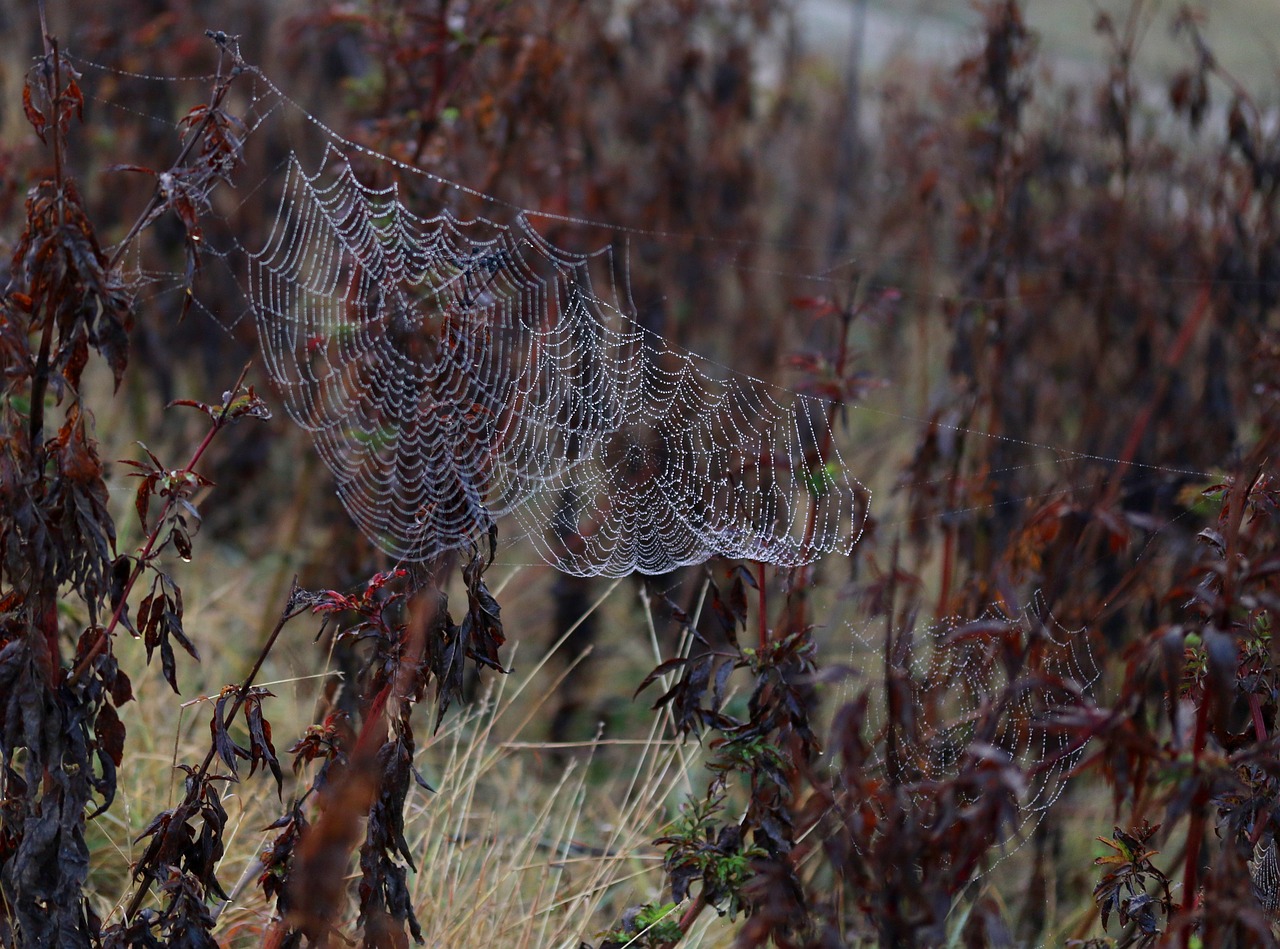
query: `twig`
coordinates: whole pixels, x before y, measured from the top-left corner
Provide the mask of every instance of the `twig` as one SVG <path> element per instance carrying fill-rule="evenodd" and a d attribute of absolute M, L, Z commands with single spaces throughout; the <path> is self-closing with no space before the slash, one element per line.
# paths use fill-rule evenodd
<path fill-rule="evenodd" d="M 768 647 L 770 638 L 767 615 L 767 599 L 765 566 L 763 560 L 757 563 L 758 599 L 759 603 L 758 612 L 758 630 L 759 648 L 762 652 Z"/>
<path fill-rule="evenodd" d="M 51 125 L 55 194 L 54 199 L 59 227 L 62 223 L 63 206 L 62 131 L 60 110 L 60 58 L 56 39 L 48 35 L 44 5 L 41 1 L 40 10 L 42 33 L 45 52 L 45 83 L 53 120 Z M 33 453 L 43 452 L 44 403 L 50 372 L 50 359 L 55 319 L 46 294 L 41 294 L 41 307 L 45 313 L 39 350 L 31 385 L 29 431 L 30 448 Z M 53 72 L 47 71 L 51 63 Z"/>
<path fill-rule="evenodd" d="M 176 493 L 168 497 L 147 540 L 135 560 L 135 564 L 114 608 L 108 624 L 101 632 L 97 640 L 69 675 L 68 684 L 73 686 L 80 681 L 98 655 L 103 651 L 127 610 L 129 595 L 152 558 L 153 551 L 170 513 L 178 500 Z M 183 476 L 191 474 L 216 435 L 226 426 L 230 410 L 250 367 L 247 362 L 224 402 L 222 410 L 179 474 Z"/>
<path fill-rule="evenodd" d="M 682 915 L 678 923 L 681 933 L 681 938 L 688 934 L 693 925 L 706 908 L 708 904 L 703 894 L 699 893 L 692 903 Z M 680 939 L 663 944 L 661 949 L 674 949 Z"/>
<path fill-rule="evenodd" d="M 217 35 L 209 34 L 218 46 L 220 51 L 215 84 L 208 106 L 199 123 L 191 130 L 183 147 L 172 164 L 170 170 L 181 168 L 213 119 L 224 99 L 231 84 L 246 68 L 238 52 L 232 52 L 232 68 L 224 78 L 222 71 L 222 56 L 229 51 L 225 36 L 220 41 Z M 117 267 L 131 243 L 150 222 L 157 211 L 167 201 L 158 175 L 156 188 L 143 211 L 135 221 L 110 258 L 108 269 L 113 270 Z"/>
<path fill-rule="evenodd" d="M 237 690 L 235 698 L 222 724 L 228 726 L 244 703 L 255 680 L 284 627 L 293 618 L 310 608 L 306 599 L 299 596 L 301 590 L 295 576 L 290 592 L 289 598 L 278 620 L 259 653 L 251 669 Z M 188 781 L 186 794 L 183 801 L 175 811 L 181 811 L 191 806 L 217 753 L 216 747 L 211 744 L 201 765 Z M 125 920 L 130 920 L 137 914 L 155 878 L 154 868 L 143 866 L 138 887 L 124 912 Z M 185 822 L 172 819 L 159 833 L 168 836 Z M 156 852 L 163 852 L 166 847 L 162 844 Z"/>

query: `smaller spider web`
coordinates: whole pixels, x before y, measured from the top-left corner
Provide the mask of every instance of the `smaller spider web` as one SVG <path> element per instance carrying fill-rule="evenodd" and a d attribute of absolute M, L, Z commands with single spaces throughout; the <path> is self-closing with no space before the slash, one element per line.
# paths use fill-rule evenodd
<path fill-rule="evenodd" d="M 1086 749 L 1060 722 L 1065 715 L 1086 705 L 1100 675 L 1087 628 L 1068 630 L 1052 619 L 1037 596 L 1032 605 L 1010 616 L 995 608 L 977 620 L 948 618 L 897 642 L 893 659 L 900 672 L 893 677 L 899 700 L 910 710 L 906 718 L 918 725 L 913 734 L 896 729 L 897 753 L 909 787 L 927 788 L 956 777 L 969 754 L 987 755 L 1014 764 L 1023 776 L 1017 821 L 996 863 L 1015 852 L 1064 793 L 1070 775 Z M 883 644 L 866 631 L 851 626 L 855 667 L 869 668 L 883 653 Z M 887 700 L 870 703 L 868 724 L 879 753 L 874 765 L 886 768 Z M 927 796 L 919 794 L 916 802 L 924 806 Z"/>
<path fill-rule="evenodd" d="M 292 418 L 311 434 L 347 509 L 363 531 L 393 557 L 419 562 L 479 540 L 505 515 L 546 561 L 579 576 L 663 572 L 720 555 L 792 567 L 829 552 L 849 553 L 860 532 L 869 494 L 848 472 L 832 438 L 829 403 L 768 385 L 671 346 L 627 317 L 615 284 L 620 265 L 610 249 L 574 254 L 544 240 L 522 211 L 508 223 L 456 216 L 448 210 L 424 217 L 405 207 L 397 187 L 372 188 L 359 181 L 341 149 L 330 143 L 314 172 L 291 155 L 275 222 L 262 248 L 249 254 L 248 292 L 264 360 Z M 604 297 L 593 288 L 602 277 L 611 287 Z"/>

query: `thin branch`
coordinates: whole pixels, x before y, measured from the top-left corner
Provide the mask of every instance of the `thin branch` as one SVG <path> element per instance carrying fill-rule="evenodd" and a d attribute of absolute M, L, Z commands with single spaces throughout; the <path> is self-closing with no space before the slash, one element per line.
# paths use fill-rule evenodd
<path fill-rule="evenodd" d="M 218 46 L 220 52 L 215 84 L 208 106 L 199 123 L 191 130 L 183 147 L 170 167 L 170 171 L 182 168 L 193 150 L 216 115 L 233 81 L 248 68 L 236 50 L 232 50 L 225 37 L 210 33 L 210 37 Z M 108 269 L 115 270 L 132 242 L 149 223 L 167 199 L 161 184 L 161 176 L 157 176 L 157 185 L 148 203 L 111 256 Z M 222 72 L 222 57 L 225 53 L 232 56 L 232 69 L 224 76 Z"/>
<path fill-rule="evenodd" d="M 222 724 L 228 727 L 242 707 L 267 658 L 273 649 L 285 625 L 292 619 L 309 609 L 310 605 L 294 577 L 288 600 L 279 618 L 260 651 L 251 669 L 237 689 L 236 696 Z M 187 790 L 182 803 L 174 811 L 178 812 L 190 807 L 194 804 L 207 773 L 217 755 L 216 747 L 211 744 L 201 765 L 187 782 Z M 142 875 L 139 885 L 124 912 L 125 921 L 129 921 L 137 914 L 155 879 L 155 872 L 153 867 L 141 867 L 140 871 Z M 183 821 L 172 820 L 159 832 L 166 836 L 176 832 L 177 827 L 182 825 Z M 166 848 L 163 843 L 156 852 L 164 852 Z"/>
<path fill-rule="evenodd" d="M 178 502 L 177 494 L 170 494 L 162 508 L 154 526 L 136 557 L 134 566 L 120 594 L 109 621 L 94 644 L 76 666 L 69 677 L 68 684 L 73 686 L 80 681 L 94 661 L 105 648 L 127 611 L 129 595 L 153 557 L 153 552 L 170 513 Z M 184 467 L 180 470 L 179 475 L 184 476 L 192 473 L 217 434 L 227 425 L 230 410 L 243 383 L 251 364 L 247 363 L 229 392 L 222 409 Z"/>

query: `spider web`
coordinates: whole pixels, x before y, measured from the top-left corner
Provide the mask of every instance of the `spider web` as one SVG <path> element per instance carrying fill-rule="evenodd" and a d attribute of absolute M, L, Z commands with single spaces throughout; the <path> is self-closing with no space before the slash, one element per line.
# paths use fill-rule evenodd
<path fill-rule="evenodd" d="M 898 700 L 910 710 L 905 719 L 919 724 L 913 733 L 900 730 L 895 735 L 901 767 L 911 778 L 907 786 L 929 787 L 957 776 L 969 755 L 976 753 L 1015 764 L 1027 782 L 1021 790 L 1018 822 L 997 863 L 1013 853 L 1060 798 L 1085 749 L 1072 734 L 1056 726 L 1057 718 L 1083 705 L 1101 675 L 1087 629 L 1068 630 L 1051 618 L 1038 598 L 1031 606 L 1010 615 L 994 609 L 978 619 L 947 618 L 895 641 L 893 661 L 903 672 L 893 678 Z M 883 655 L 883 645 L 869 631 L 850 625 L 855 667 L 872 668 Z M 871 704 L 870 726 L 881 749 L 891 726 L 885 702 Z M 888 765 L 883 754 L 876 764 Z"/>
<path fill-rule="evenodd" d="M 292 420 L 310 434 L 349 515 L 372 542 L 399 561 L 428 562 L 453 549 L 482 545 L 500 535 L 505 544 L 525 541 L 551 566 L 576 575 L 660 574 L 719 555 L 792 567 L 853 549 L 866 518 L 869 491 L 850 473 L 834 442 L 832 403 L 768 384 L 674 346 L 630 318 L 625 257 L 608 245 L 585 253 L 561 248 L 538 232 L 534 220 L 586 229 L 610 226 L 525 209 L 347 141 L 286 95 L 257 69 L 246 67 L 238 82 L 240 133 L 246 143 L 265 123 L 301 118 L 303 145 L 235 202 L 215 202 L 208 193 L 187 195 L 219 224 L 202 235 L 205 281 L 238 287 L 254 320 L 264 364 Z M 185 277 L 149 267 L 135 248 L 126 262 L 133 291 L 183 288 Z M 258 247 L 233 220 L 255 202 L 273 223 Z M 459 216 L 443 202 L 417 196 L 432 189 L 495 211 L 495 218 Z M 372 187 L 356 175 L 356 161 L 385 178 L 408 180 L 416 197 L 405 201 L 400 186 Z M 196 296 L 194 302 L 230 331 L 245 314 L 228 317 Z M 140 81 L 169 78 L 119 72 Z"/>
<path fill-rule="evenodd" d="M 338 135 L 253 68 L 236 81 L 246 141 L 268 122 L 288 136 L 318 139 L 319 146 L 291 148 L 282 164 L 258 175 L 237 206 L 265 208 L 272 221 L 261 246 L 246 246 L 229 219 L 228 233 L 204 243 L 208 263 L 241 291 L 256 324 L 264 363 L 292 419 L 311 434 L 350 516 L 373 542 L 398 560 L 429 561 L 449 550 L 484 542 L 501 518 L 503 543 L 525 542 L 554 567 L 579 575 L 659 574 L 718 555 L 790 566 L 853 550 L 866 519 L 870 492 L 852 473 L 834 438 L 835 405 L 733 371 L 674 346 L 632 320 L 625 254 L 613 251 L 620 235 L 677 236 L 528 209 L 373 152 Z M 1043 451 L 1046 463 L 1114 459 L 861 405 L 857 410 Z M 616 241 L 586 253 L 564 248 L 542 234 L 550 225 L 607 230 Z M 187 275 L 149 268 L 137 257 L 133 285 L 185 290 Z M 372 169 L 378 181 L 400 176 L 407 188 L 369 186 L 355 168 Z M 484 208 L 494 216 L 465 217 L 447 208 L 446 201 Z M 1202 472 L 1129 461 L 1125 465 L 1200 477 Z M 178 81 L 173 77 L 124 73 L 84 61 L 84 65 L 148 81 Z M 239 213 L 232 199 L 206 209 L 233 219 Z M 209 312 L 229 330 L 240 321 L 214 309 Z M 805 277 L 834 284 L 833 268 Z M 206 88 L 212 76 L 181 79 Z"/>
<path fill-rule="evenodd" d="M 577 255 L 550 244 L 521 212 L 509 223 L 456 217 L 448 210 L 422 217 L 400 200 L 398 187 L 370 188 L 358 180 L 344 152 L 331 141 L 313 172 L 293 153 L 274 225 L 261 250 L 249 252 L 248 292 L 267 369 L 292 419 L 312 435 L 347 510 L 369 538 L 398 560 L 423 561 L 474 542 L 508 515 L 543 558 L 562 571 L 581 575 L 665 572 L 719 555 L 792 567 L 828 552 L 848 553 L 859 535 L 867 495 L 834 448 L 828 403 L 775 388 L 671 346 L 627 317 L 615 291 L 604 297 L 593 289 L 596 271 L 611 277 L 620 266 L 609 250 Z"/>

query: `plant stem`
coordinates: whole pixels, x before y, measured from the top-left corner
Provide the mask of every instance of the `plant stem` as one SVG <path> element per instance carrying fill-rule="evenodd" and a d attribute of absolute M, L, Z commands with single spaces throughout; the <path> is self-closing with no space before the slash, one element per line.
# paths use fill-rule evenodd
<path fill-rule="evenodd" d="M 232 82 L 244 70 L 244 65 L 235 53 L 231 71 L 223 77 L 221 52 L 225 52 L 225 46 L 219 44 L 220 54 L 215 86 L 205 113 L 198 124 L 192 130 L 170 169 L 181 168 L 212 121 Z M 143 211 L 134 222 L 110 258 L 108 266 L 109 272 L 117 267 L 132 242 L 151 220 L 156 212 L 167 200 L 161 188 L 159 176 L 157 176 L 157 186 Z"/>
<path fill-rule="evenodd" d="M 1201 772 L 1201 765 L 1208 743 L 1208 719 L 1212 704 L 1229 702 L 1229 696 L 1213 694 L 1208 691 L 1214 687 L 1214 676 L 1205 678 L 1205 688 L 1196 711 L 1194 738 L 1192 748 L 1194 778 L 1198 784 L 1191 803 L 1184 869 L 1185 910 L 1194 911 L 1199 905 L 1200 872 L 1206 814 L 1212 797 L 1208 775 Z M 1237 476 L 1228 495 L 1229 515 L 1224 538 L 1223 568 L 1219 601 L 1210 622 L 1224 635 L 1229 631 L 1236 596 L 1237 566 L 1240 531 L 1249 497 L 1262 473 L 1262 467 L 1257 467 L 1247 477 L 1242 474 Z M 1182 946 L 1189 947 L 1193 927 L 1187 926 L 1182 931 Z"/>
<path fill-rule="evenodd" d="M 770 640 L 767 619 L 767 601 L 765 567 L 763 562 L 757 562 L 757 576 L 759 603 L 758 631 L 759 647 L 762 651 L 767 648 Z"/>
<path fill-rule="evenodd" d="M 812 576 L 811 563 L 793 569 L 790 579 L 791 592 L 787 599 L 787 620 L 778 624 L 784 633 L 803 629 L 807 622 L 807 601 L 806 592 Z M 840 383 L 842 393 L 849 356 L 849 331 L 860 304 L 863 289 L 860 284 L 855 290 L 855 301 L 839 310 L 840 325 L 833 371 L 834 378 Z M 811 466 L 811 474 L 820 474 L 824 479 L 834 442 L 834 430 L 845 403 L 843 396 L 831 400 L 827 407 L 825 428 L 817 450 L 816 473 Z M 808 511 L 802 545 L 807 547 L 812 543 L 817 527 L 817 492 Z"/>
<path fill-rule="evenodd" d="M 680 918 L 678 924 L 681 931 L 681 939 L 685 936 L 708 905 L 704 896 L 700 893 Z M 680 940 L 664 943 L 659 949 L 673 949 Z"/>
<path fill-rule="evenodd" d="M 110 620 L 93 645 L 70 674 L 68 684 L 73 685 L 80 681 L 98 655 L 103 651 L 127 610 L 129 595 L 153 557 L 153 551 L 170 512 L 177 502 L 177 496 L 171 495 L 166 501 L 154 525 L 137 557 L 133 568 L 114 608 Z M 234 396 L 239 390 L 247 374 L 250 364 L 246 364 L 229 393 L 221 412 L 210 427 L 186 464 L 179 472 L 180 477 L 191 474 L 219 431 L 225 427 Z"/>
<path fill-rule="evenodd" d="M 31 385 L 31 412 L 29 422 L 30 447 L 34 457 L 41 458 L 38 467 L 43 467 L 44 403 L 50 372 L 50 359 L 55 318 L 50 299 L 53 294 L 42 279 L 38 285 L 47 289 L 36 303 L 44 317 L 40 345 Z M 51 126 L 55 194 L 54 203 L 58 227 L 63 224 L 63 210 L 62 131 L 60 119 L 60 60 L 56 40 L 48 35 L 43 2 L 39 4 L 46 65 L 52 64 L 52 73 L 46 73 L 46 90 L 53 115 Z"/>
<path fill-rule="evenodd" d="M 243 705 L 254 682 L 285 626 L 289 621 L 309 608 L 305 602 L 300 602 L 298 595 L 300 590 L 295 576 L 286 605 L 258 655 L 252 667 L 238 688 L 235 699 L 230 708 L 223 723 L 224 727 L 229 725 Z M 182 803 L 174 810 L 174 814 L 191 807 L 217 753 L 215 746 L 211 744 L 201 765 L 187 782 L 187 790 Z M 153 867 L 143 867 L 138 887 L 124 912 L 125 920 L 130 920 L 137 914 L 155 878 Z M 172 819 L 160 833 L 167 835 L 185 822 Z M 157 852 L 165 852 L 163 843 Z"/>

